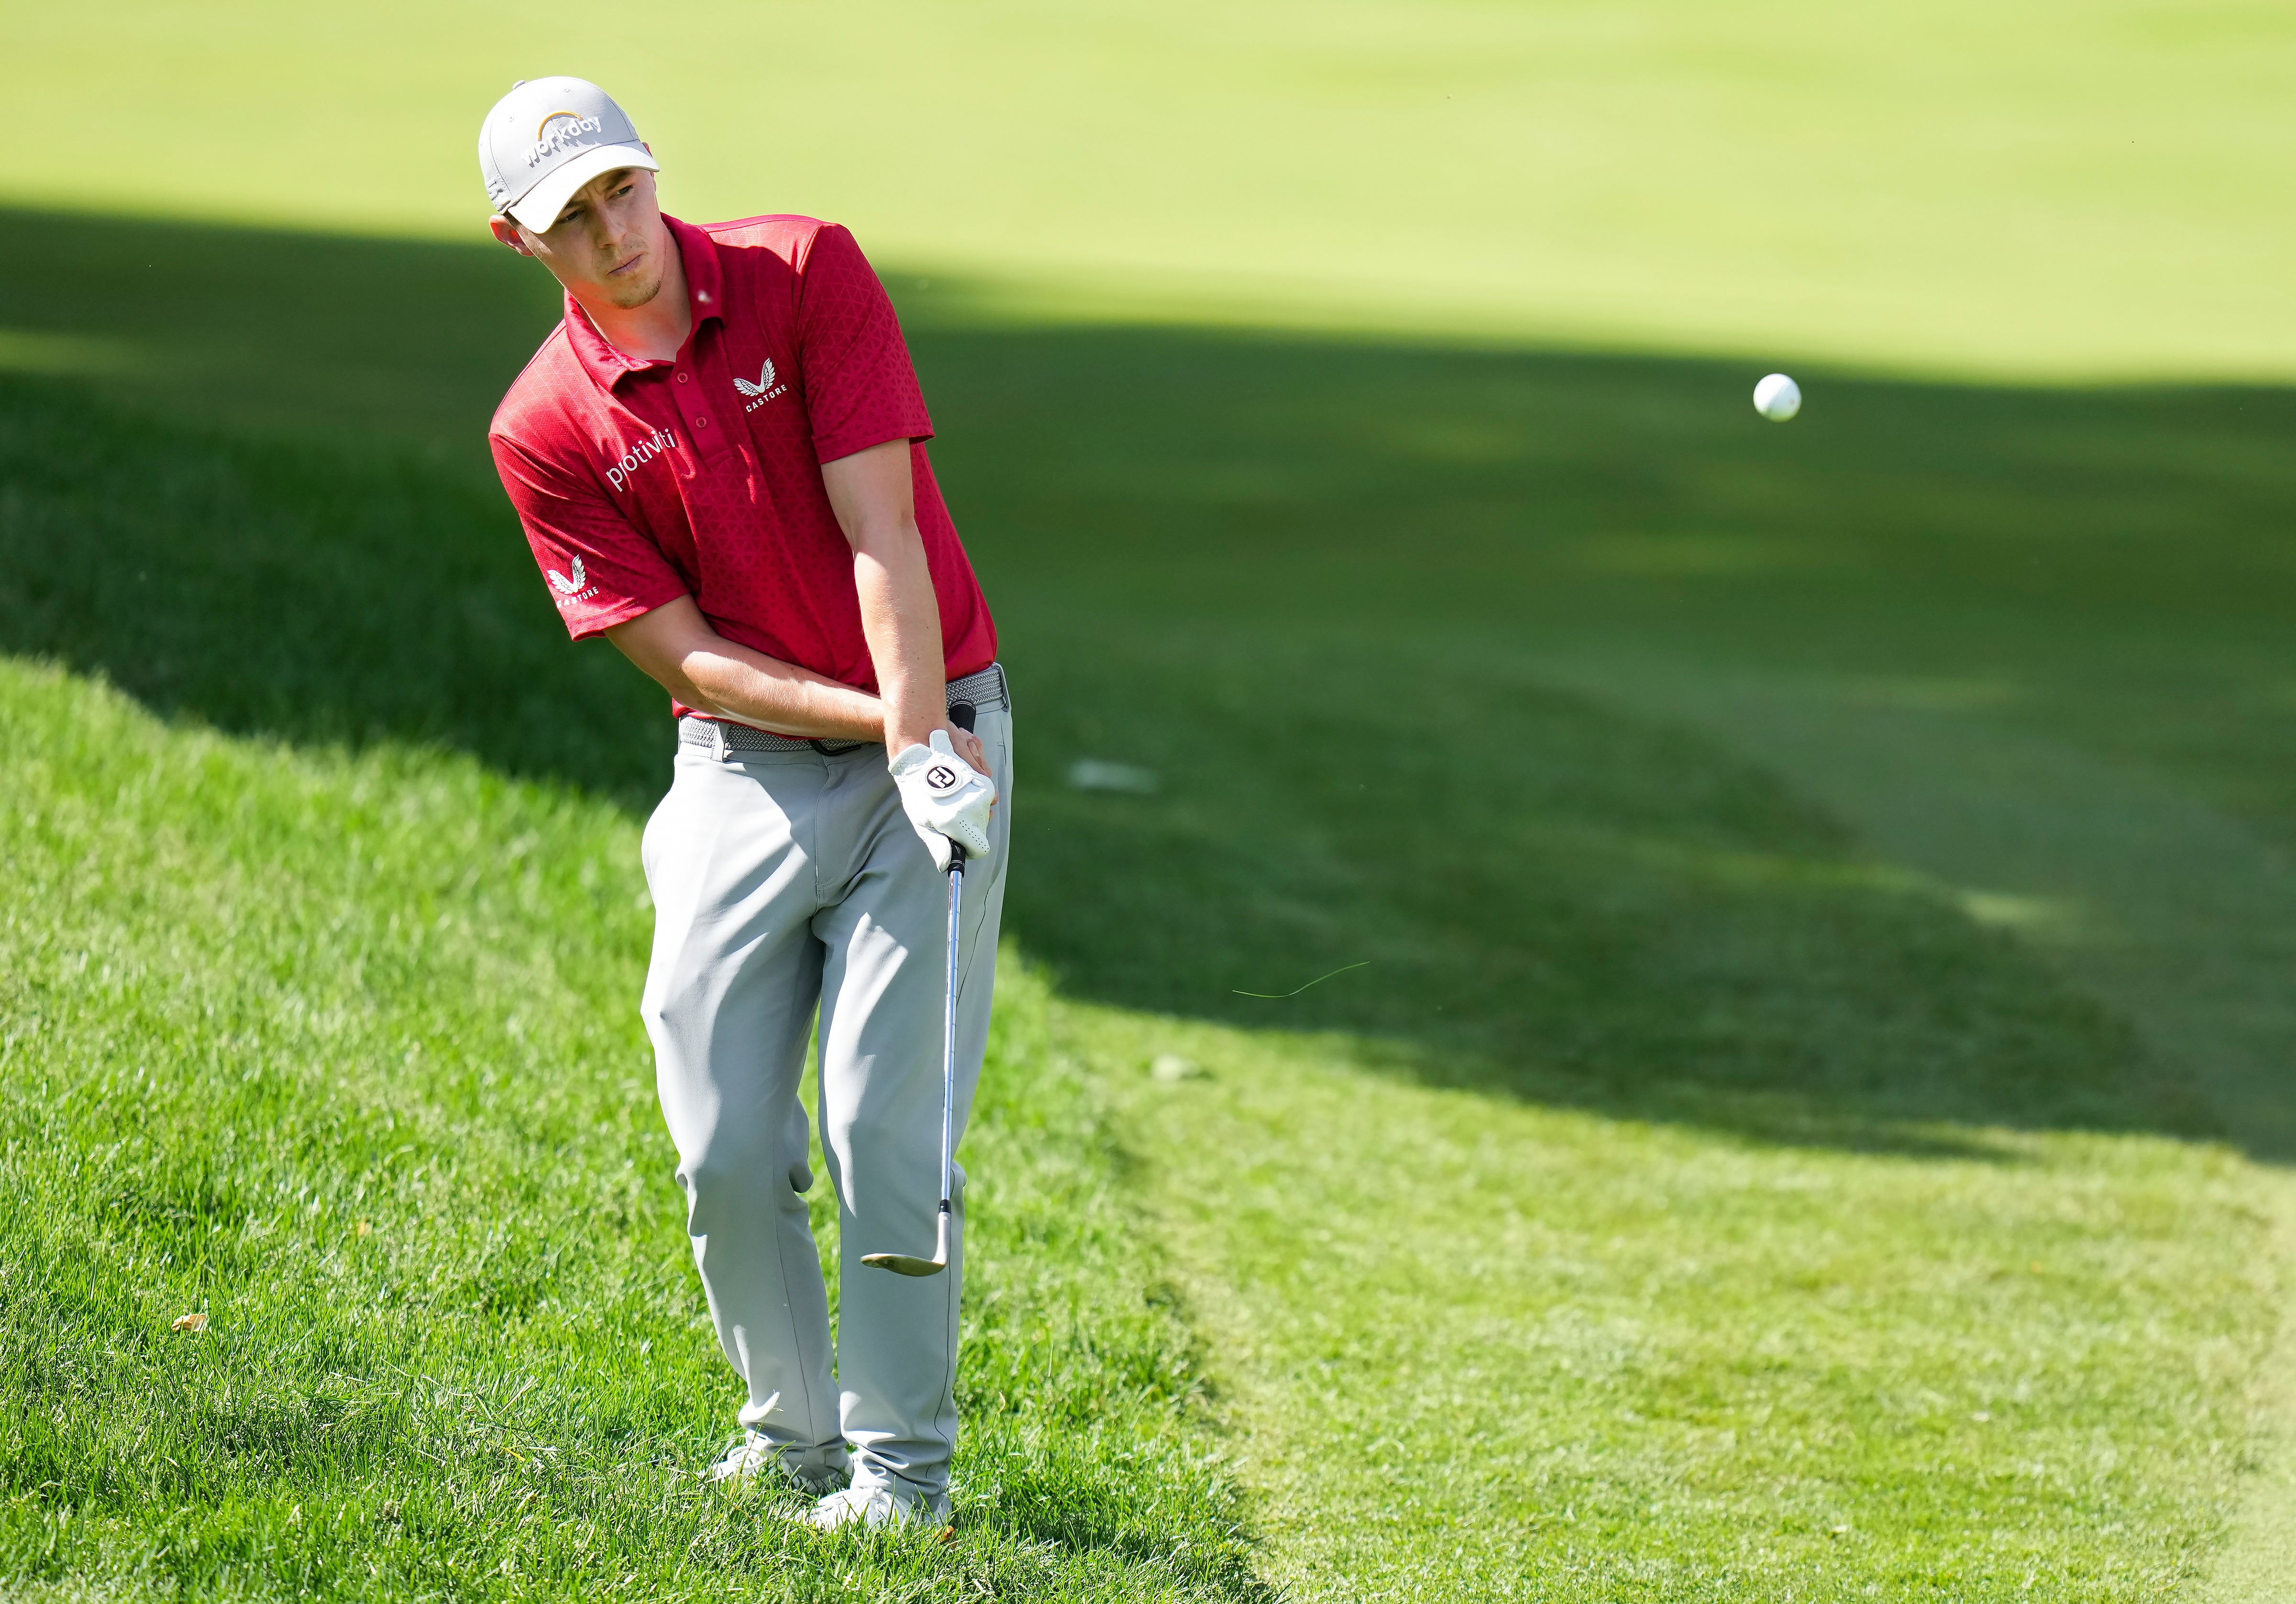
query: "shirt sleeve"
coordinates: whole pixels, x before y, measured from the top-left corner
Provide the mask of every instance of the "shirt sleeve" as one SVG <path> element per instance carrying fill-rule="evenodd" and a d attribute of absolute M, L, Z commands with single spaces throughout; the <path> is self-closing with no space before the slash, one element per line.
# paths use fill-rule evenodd
<path fill-rule="evenodd" d="M 689 587 L 658 547 L 606 501 L 594 481 L 567 470 L 510 438 L 494 433 L 489 441 L 502 483 L 516 510 L 548 591 L 573 639 L 596 635 L 689 593 Z"/>
<path fill-rule="evenodd" d="M 892 303 L 848 229 L 827 224 L 814 236 L 800 269 L 798 339 L 800 369 L 817 461 L 824 464 L 894 439 L 931 439 L 932 426 Z"/>

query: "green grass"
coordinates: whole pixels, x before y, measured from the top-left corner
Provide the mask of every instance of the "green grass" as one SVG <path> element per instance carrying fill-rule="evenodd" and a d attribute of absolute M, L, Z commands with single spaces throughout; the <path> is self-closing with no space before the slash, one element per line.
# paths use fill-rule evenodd
<path fill-rule="evenodd" d="M 1251 1378 L 1233 1413 L 1266 1496 L 1273 1575 L 1309 1597 L 1614 1599 L 2161 1597 L 2195 1575 L 2250 1425 L 2236 1385 L 2258 1361 L 2257 1303 L 2276 1289 L 2253 1256 L 2260 1189 L 2228 1154 L 2159 1139 L 1941 1131 L 1963 1150 L 1886 1159 L 1817 1145 L 1792 1152 L 1656 1124 L 1411 1090 L 1365 1074 L 1324 1043 L 1285 1053 L 1222 1032 L 1182 1036 L 1207 1075 L 1133 1096 L 1126 1128 L 1150 1155 L 1207 1341 L 1226 1370 Z"/>
<path fill-rule="evenodd" d="M 2120 1600 L 2284 1597 L 2296 1504 L 2291 961 L 2296 961 L 2296 582 L 2285 550 L 2291 393 L 2201 380 L 2287 375 L 2285 212 L 2254 204 L 2288 154 L 2275 97 L 2296 31 L 2253 9 L 1529 6 L 692 8 L 666 51 L 579 7 L 540 64 L 529 15 L 119 4 L 12 22 L 0 76 L 38 143 L 14 196 L 0 358 L 0 1594 L 184 1596 Z M 735 1401 L 701 1310 L 634 1008 L 645 934 L 635 833 L 666 771 L 661 700 L 603 647 L 568 648 L 475 444 L 495 396 L 555 313 L 545 285 L 471 231 L 467 119 L 512 77 L 540 68 L 603 75 L 630 98 L 692 216 L 796 207 L 855 223 L 900 299 L 942 434 L 934 457 L 1000 617 L 1026 732 L 999 1021 L 967 1163 L 977 1182 L 957 1540 L 821 1540 L 775 1519 L 791 1498 L 701 1485 Z M 1751 418 L 1752 378 L 1791 362 L 1811 401 L 1788 429 Z M 1145 796 L 1068 787 L 1083 757 L 1156 769 Z"/>
<path fill-rule="evenodd" d="M 2038 397 L 1843 387 L 1847 429 L 1754 459 L 1691 405 L 1708 369 L 1103 333 L 919 326 L 928 367 L 964 373 L 941 458 L 1004 613 L 1032 746 L 1010 923 L 1020 950 L 972 1164 L 997 1247 L 974 1279 L 962 1551 L 813 1545 L 695 1482 L 730 1406 L 689 1274 L 631 1009 L 644 934 L 632 833 L 661 766 L 655 698 L 604 653 L 564 648 L 501 511 L 456 468 L 378 448 L 283 447 L 135 420 L 49 382 L 5 391 L 0 622 L 17 646 L 105 678 L 177 721 L 172 731 L 74 677 L 19 672 L 11 693 L 11 868 L 29 886 L 12 959 L 12 1185 L 66 1201 L 16 1222 L 12 1263 L 111 1265 L 8 1312 L 23 1444 L 12 1530 L 28 1577 L 181 1576 L 209 1591 L 480 1589 L 873 1588 L 1234 1594 L 1270 1581 L 1309 1595 L 1622 1597 L 2158 1596 L 2203 1572 L 2253 1437 L 2251 1395 L 2282 1297 L 2269 1175 L 2204 1137 L 2262 1130 L 2217 1095 L 2195 1031 L 2070 975 L 1947 865 L 1878 854 L 1830 811 L 1702 730 L 1655 651 L 1722 662 L 1739 597 L 1767 607 L 1733 671 L 1970 711 L 2012 743 L 2109 723 L 2114 570 L 1985 598 L 2020 619 L 2009 664 L 1980 658 L 1973 589 L 2025 541 L 2060 439 L 2156 443 L 2091 544 L 2153 591 L 2150 505 L 2187 493 L 2165 434 L 2178 430 L 2269 484 L 2267 430 L 2239 457 L 2242 397 Z M 2187 598 L 2228 681 L 2272 646 L 2236 498 L 2204 566 L 2173 527 Z M 2125 725 L 2095 762 L 2185 744 L 2191 808 L 2276 818 L 2273 789 L 2226 787 L 2230 750 Z M 1967 470 L 1917 494 L 1965 510 L 1953 540 L 1915 541 L 1922 508 L 1860 491 L 1922 442 Z M 1390 546 L 1407 492 L 1439 481 L 1443 565 L 1483 576 L 1463 600 Z M 1363 369 L 1418 402 L 1408 427 L 1370 441 L 1328 432 Z M 1135 757 L 1163 771 L 1151 797 L 1072 792 L 1057 777 L 1085 755 Z M 1806 592 L 1731 558 L 1831 543 Z M 1893 616 L 1981 688 L 1956 701 L 1884 628 Z M 1428 478 L 1428 440 L 1537 441 Z M 1624 442 L 1662 427 L 1672 474 L 1638 485 Z M 1283 547 L 1314 538 L 1318 583 L 1275 589 Z M 1370 963 L 1281 1004 L 1242 999 L 1364 958 Z M 1173 395 L 1209 370 L 1225 380 L 1182 428 Z M 1211 1073 L 1168 1086 L 1143 1066 L 1177 1050 Z M 1873 506 L 1880 527 L 1834 533 L 1839 507 Z M 162 1329 L 193 1305 L 216 1318 L 198 1339 Z M 429 1521 L 404 1549 L 380 1509 Z"/>
<path fill-rule="evenodd" d="M 642 974 L 647 917 L 631 821 L 616 808 L 402 747 L 353 757 L 169 730 L 115 694 L 45 670 L 0 670 L 7 810 L 0 843 L 14 896 L 0 935 L 0 1156 L 12 1197 L 4 1241 L 0 1575 L 22 1584 L 342 1597 L 813 1597 L 864 1575 L 873 1597 L 1251 1598 L 1230 1493 L 1201 1439 L 1198 1359 L 1119 1193 L 1107 1112 L 1054 1045 L 1050 999 L 1025 971 L 1009 972 L 972 1156 L 986 1172 L 966 1325 L 964 1519 L 957 1540 L 832 1541 L 783 1518 L 806 1506 L 796 1493 L 713 1492 L 699 1479 L 738 1402 L 701 1313 L 677 1211 L 660 1206 L 673 1159 L 652 1103 L 649 1056 L 627 1001 Z M 209 1316 L 203 1333 L 170 1331 L 190 1312 Z"/>
<path fill-rule="evenodd" d="M 1011 0 L 679 4 L 633 29 L 627 12 L 588 0 L 558 5 L 542 34 L 524 10 L 418 0 L 384 9 L 244 0 L 193 13 L 162 0 L 99 0 L 13 18 L 0 79 L 26 128 L 18 202 L 482 242 L 472 151 L 478 118 L 514 78 L 573 71 L 610 85 L 661 155 L 672 208 L 718 218 L 788 209 L 845 220 L 887 259 L 1029 284 L 1020 307 L 1125 305 L 1249 322 L 1554 335 L 1646 350 L 1753 353 L 2021 376 L 2043 374 L 2290 376 L 2296 355 L 2284 292 L 2296 268 L 2296 224 L 2268 202 L 2296 154 L 2284 105 L 2296 42 L 2285 9 L 2255 0 L 2042 0 L 2011 9 L 1972 0 L 1905 0 L 1848 8 L 1805 0 L 1752 0 L 1724 10 L 1692 0 Z"/>

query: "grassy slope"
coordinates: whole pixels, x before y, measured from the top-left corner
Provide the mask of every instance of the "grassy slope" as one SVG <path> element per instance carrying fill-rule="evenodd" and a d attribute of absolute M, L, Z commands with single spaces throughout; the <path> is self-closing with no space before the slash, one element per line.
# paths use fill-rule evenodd
<path fill-rule="evenodd" d="M 1332 375 L 1364 366 L 1343 351 L 919 330 L 926 358 L 975 376 L 953 475 L 1006 594 L 1039 775 L 1110 753 L 1164 767 L 1152 798 L 1104 797 L 1037 784 L 1012 912 L 1070 1000 L 1024 982 L 999 1051 L 1010 1090 L 972 1156 L 1008 1187 L 1007 1257 L 978 1286 L 970 1481 L 996 1490 L 961 1556 L 877 1557 L 887 1584 L 955 1587 L 1001 1564 L 1014 1589 L 1247 1586 L 1234 1568 L 1228 1478 L 1189 1421 L 1190 1357 L 1108 1191 L 1129 1148 L 1154 1161 L 1145 1178 L 1210 1345 L 1247 1480 L 1267 1498 L 1267 1565 L 1307 1591 L 1728 1597 L 1795 1578 L 1809 1595 L 2144 1597 L 2196 1572 L 2247 1448 L 2246 1381 L 2269 1335 L 2276 1289 L 2254 1170 L 2218 1150 L 2143 1134 L 2218 1118 L 2177 1065 L 1975 921 L 1952 885 L 1882 862 L 1765 773 L 1680 730 L 1528 678 L 1519 630 L 1453 628 L 1374 667 L 1322 643 L 1358 617 L 1410 643 L 1424 616 L 1411 563 L 1390 561 L 1389 481 L 1502 397 L 1542 451 L 1456 473 L 1447 521 L 1465 543 L 1510 473 L 1546 486 L 1566 551 L 1614 550 L 1615 535 L 1574 525 L 1553 457 L 1600 461 L 1696 371 L 1382 354 L 1379 382 L 1413 384 L 1416 432 L 1372 456 L 1308 424 Z M 143 1212 L 68 1209 L 26 1221 L 103 1247 L 115 1272 L 12 1324 L 37 1454 L 21 1456 L 18 1553 L 72 1575 L 96 1564 L 209 1565 L 217 1582 L 260 1589 L 373 1556 L 393 1488 L 430 1500 L 436 1573 L 713 1586 L 723 1564 L 802 1585 L 844 1552 L 758 1536 L 746 1511 L 676 1484 L 721 1427 L 726 1385 L 682 1271 L 674 1197 L 627 1017 L 644 918 L 630 874 L 628 815 L 555 788 L 567 777 L 644 795 L 652 699 L 554 643 L 503 514 L 390 455 L 292 453 L 136 425 L 49 387 L 12 392 L 0 605 L 18 643 L 118 677 L 152 703 L 258 735 L 381 743 L 371 757 L 269 757 L 211 737 L 168 735 L 67 680 L 20 676 L 12 863 L 52 882 L 116 856 L 115 896 L 34 901 L 8 972 L 64 992 L 16 1051 L 19 1131 L 83 1112 L 11 1153 L 35 1195 L 53 1168 L 112 1163 L 160 1106 L 201 1139 L 152 1143 L 113 1195 L 161 1201 Z M 68 1378 L 37 1357 L 113 1347 L 189 1364 L 204 1349 L 158 1339 L 166 1313 L 208 1291 L 223 1368 L 163 1416 L 168 1444 L 217 1435 L 193 1476 L 155 1507 L 122 1477 L 153 1370 L 82 1369 Z M 1688 587 L 1736 583 L 1735 569 L 1626 584 L 1535 543 L 1486 596 L 1502 615 L 1578 572 L 1581 605 L 1697 615 Z M 1324 586 L 1240 637 L 1221 622 L 1261 583 L 1226 521 L 1314 530 L 1331 556 Z M 1225 371 L 1198 436 L 1134 428 L 1128 451 L 1095 457 L 1114 415 L 1076 397 L 1112 367 L 1129 375 L 1129 419 L 1170 406 L 1161 387 Z M 357 1197 L 390 1198 L 376 1114 L 430 1133 L 471 1211 L 403 1193 L 390 1222 Z M 438 1401 L 537 1383 L 502 1420 L 573 1468 L 525 1526 L 504 1519 L 532 1487 L 475 1425 L 495 1406 Z M 1636 518 L 1646 528 L 1695 526 L 1713 504 L 1694 411 L 1677 426 L 1682 480 Z M 121 1021 L 114 996 L 164 1016 L 215 1008 L 254 1050 Z M 1232 598 L 1173 631 L 1175 592 L 1226 559 Z M 996 465 L 1091 411 L 1055 474 Z M 1245 677 L 1294 739 L 1275 747 L 1228 716 Z M 1364 954 L 1372 967 L 1277 1006 L 1229 990 L 1276 990 Z M 184 1282 L 163 1260 L 189 1233 L 237 1242 Z M 2056 619 L 2053 657 L 2076 660 L 2097 605 L 2086 596 Z M 62 1075 L 107 1075 L 146 1101 L 58 1098 Z M 590 1251 L 609 1182 L 628 1214 L 615 1256 Z M 1379 730 L 1380 786 L 1325 756 Z M 601 1388 L 590 1354 L 676 1362 Z M 1170 1089 L 1144 1077 L 1176 1048 L 1212 1077 Z M 343 1548 L 287 1521 L 299 1503 L 340 1514 Z M 245 1106 L 217 1099 L 249 1058 L 276 1063 Z M 2068 397 L 2057 416 L 2109 437 L 2120 413 Z M 404 1318 L 332 1328 L 313 1312 L 404 1306 Z M 406 743 L 462 747 L 539 790 Z M 1352 1035 L 1261 1035 L 1234 1024 L 1316 1024 Z M 614 1468 L 654 1461 L 683 1502 Z M 512 739 L 490 710 L 537 698 Z M 1829 596 L 1850 605 L 1860 581 L 1837 574 Z"/>
<path fill-rule="evenodd" d="M 0 670 L 1 855 L 14 892 L 0 938 L 0 1162 L 13 1205 L 0 1236 L 1 1575 L 25 1582 L 341 1597 L 802 1597 L 848 1584 L 903 1597 L 1250 1597 L 1222 1484 L 1185 1427 L 1199 1388 L 1187 1334 L 1153 1296 L 1158 1271 L 1113 1189 L 1104 1113 L 1054 1049 L 1042 984 L 1011 975 L 972 1156 L 987 1170 L 968 1319 L 966 1523 L 956 1542 L 831 1542 L 782 1522 L 794 1494 L 711 1493 L 697 1480 L 737 1401 L 700 1312 L 641 1036 L 629 1012 L 647 929 L 633 822 L 619 810 L 403 748 L 352 758 L 168 729 L 115 694 L 14 664 Z M 204 1334 L 171 1334 L 175 1316 L 206 1312 Z"/>

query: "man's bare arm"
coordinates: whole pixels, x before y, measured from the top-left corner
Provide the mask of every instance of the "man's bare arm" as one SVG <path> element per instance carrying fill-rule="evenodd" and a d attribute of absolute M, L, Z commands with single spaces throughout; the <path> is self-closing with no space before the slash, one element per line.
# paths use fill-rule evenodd
<path fill-rule="evenodd" d="M 826 464 L 821 469 L 830 501 L 855 555 L 855 576 L 865 637 L 870 649 L 883 708 L 883 738 L 889 755 L 927 742 L 934 730 L 947 730 L 955 750 L 980 772 L 989 771 L 985 752 L 971 733 L 951 725 L 947 717 L 944 651 L 938 604 L 914 515 L 909 441 L 897 439 Z"/>
<path fill-rule="evenodd" d="M 713 629 L 691 596 L 684 596 L 606 631 L 608 638 L 639 668 L 688 706 L 793 736 L 873 742 L 885 739 L 885 706 L 876 696 L 725 639 Z"/>

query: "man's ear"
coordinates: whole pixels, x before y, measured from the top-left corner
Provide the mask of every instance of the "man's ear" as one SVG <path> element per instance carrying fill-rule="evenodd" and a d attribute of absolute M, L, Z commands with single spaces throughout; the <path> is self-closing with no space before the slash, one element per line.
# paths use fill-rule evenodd
<path fill-rule="evenodd" d="M 517 225 L 508 216 L 498 214 L 490 218 L 490 228 L 496 239 L 519 254 L 530 256 L 532 252 L 525 242 Z"/>

